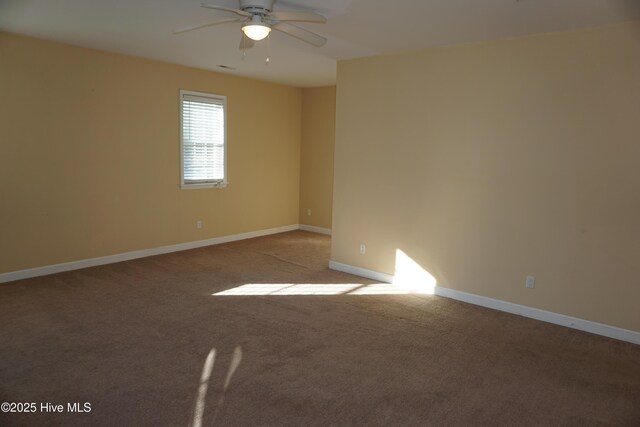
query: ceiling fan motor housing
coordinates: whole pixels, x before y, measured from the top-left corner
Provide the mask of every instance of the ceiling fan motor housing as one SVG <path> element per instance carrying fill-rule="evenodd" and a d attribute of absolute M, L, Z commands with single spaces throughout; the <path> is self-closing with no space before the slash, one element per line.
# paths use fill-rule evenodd
<path fill-rule="evenodd" d="M 274 0 L 240 0 L 239 2 L 241 10 L 254 14 L 258 14 L 263 15 L 270 13 L 273 9 Z"/>

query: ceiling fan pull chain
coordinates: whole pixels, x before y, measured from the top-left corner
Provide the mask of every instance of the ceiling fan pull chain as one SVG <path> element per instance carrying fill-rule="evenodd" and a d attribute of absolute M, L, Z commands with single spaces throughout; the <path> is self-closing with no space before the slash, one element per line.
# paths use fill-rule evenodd
<path fill-rule="evenodd" d="M 270 47 L 269 49 L 270 44 L 269 43 L 270 35 L 267 35 L 266 41 L 266 45 L 267 53 L 265 63 L 268 65 L 270 61 L 270 57 L 269 59 L 270 53 Z"/>

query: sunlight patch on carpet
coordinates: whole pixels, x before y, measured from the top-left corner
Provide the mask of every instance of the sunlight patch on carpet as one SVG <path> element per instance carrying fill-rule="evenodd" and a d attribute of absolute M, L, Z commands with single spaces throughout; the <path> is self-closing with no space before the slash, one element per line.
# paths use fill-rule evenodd
<path fill-rule="evenodd" d="M 212 347 L 205 361 L 200 379 L 196 401 L 192 421 L 190 425 L 192 427 L 201 427 L 205 408 L 205 402 L 208 386 L 215 360 L 216 350 Z"/>
<path fill-rule="evenodd" d="M 214 296 L 254 296 L 329 295 L 388 295 L 421 294 L 433 295 L 436 287 L 436 279 L 419 264 L 401 250 L 397 248 L 395 259 L 395 272 L 392 283 L 359 284 L 355 283 L 320 283 L 316 284 L 276 283 L 250 283 L 212 294 Z"/>
<path fill-rule="evenodd" d="M 213 294 L 215 296 L 246 296 L 269 295 L 277 296 L 292 295 L 392 295 L 417 293 L 416 290 L 394 284 L 381 283 L 367 285 L 359 284 L 247 284 Z"/>

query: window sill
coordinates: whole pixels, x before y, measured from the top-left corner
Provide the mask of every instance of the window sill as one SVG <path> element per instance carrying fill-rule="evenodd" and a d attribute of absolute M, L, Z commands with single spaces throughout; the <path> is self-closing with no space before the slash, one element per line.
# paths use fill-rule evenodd
<path fill-rule="evenodd" d="M 184 190 L 199 189 L 208 189 L 215 188 L 219 189 L 227 187 L 228 183 L 229 182 L 217 182 L 215 183 L 211 183 L 189 184 L 182 184 L 181 183 L 180 188 Z"/>

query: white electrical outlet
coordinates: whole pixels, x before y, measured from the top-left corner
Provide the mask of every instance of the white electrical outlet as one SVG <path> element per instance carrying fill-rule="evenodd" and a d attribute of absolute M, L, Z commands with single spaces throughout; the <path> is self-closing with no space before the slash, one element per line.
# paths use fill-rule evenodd
<path fill-rule="evenodd" d="M 535 286 L 535 276 L 527 276 L 526 278 L 525 287 L 528 288 L 534 288 Z"/>
<path fill-rule="evenodd" d="M 366 252 L 366 245 L 364 244 L 360 244 L 359 251 L 361 255 L 364 255 Z"/>
<path fill-rule="evenodd" d="M 203 224 L 202 220 L 197 220 L 196 223 L 196 228 L 198 229 L 202 229 L 203 225 Z"/>
<path fill-rule="evenodd" d="M 307 215 L 310 216 L 311 216 L 311 209 L 307 209 Z"/>

